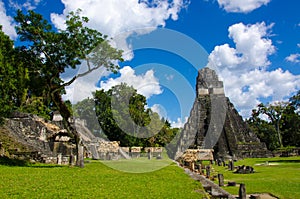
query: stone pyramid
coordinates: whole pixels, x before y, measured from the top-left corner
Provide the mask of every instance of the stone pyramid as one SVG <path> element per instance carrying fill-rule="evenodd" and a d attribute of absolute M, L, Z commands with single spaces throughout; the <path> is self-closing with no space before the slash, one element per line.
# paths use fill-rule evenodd
<path fill-rule="evenodd" d="M 209 68 L 204 68 L 198 71 L 196 90 L 196 98 L 189 116 L 188 120 L 183 129 L 178 140 L 176 148 L 175 159 L 179 158 L 186 149 L 200 148 L 198 149 L 214 149 L 214 154 L 215 158 L 223 158 L 227 159 L 231 158 L 236 159 L 248 157 L 264 157 L 268 154 L 265 144 L 260 141 L 255 134 L 251 131 L 246 123 L 236 110 L 234 106 L 225 95 L 222 81 L 219 81 L 218 77 L 215 71 Z"/>

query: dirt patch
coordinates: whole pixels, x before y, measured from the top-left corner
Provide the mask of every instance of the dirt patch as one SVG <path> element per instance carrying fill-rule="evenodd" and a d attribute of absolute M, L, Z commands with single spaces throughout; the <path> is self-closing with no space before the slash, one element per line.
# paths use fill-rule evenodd
<path fill-rule="evenodd" d="M 274 166 L 279 165 L 279 163 L 273 162 L 271 163 L 265 163 L 255 164 L 255 166 Z"/>
<path fill-rule="evenodd" d="M 278 198 L 273 196 L 268 193 L 263 193 L 259 194 L 253 194 L 253 196 L 260 196 L 257 198 L 262 199 L 278 199 Z"/>

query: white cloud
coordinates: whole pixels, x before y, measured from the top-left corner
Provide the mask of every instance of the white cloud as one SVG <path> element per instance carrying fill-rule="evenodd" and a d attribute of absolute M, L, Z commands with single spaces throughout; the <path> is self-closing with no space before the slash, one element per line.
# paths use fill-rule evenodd
<path fill-rule="evenodd" d="M 266 5 L 272 0 L 218 0 L 219 6 L 223 8 L 228 12 L 241 13 L 248 13 L 264 5 Z"/>
<path fill-rule="evenodd" d="M 40 3 L 43 0 L 26 0 L 24 3 L 20 4 L 20 2 L 13 0 L 9 0 L 9 4 L 11 8 L 12 7 L 17 10 L 17 9 L 21 9 L 25 8 L 27 10 L 32 10 L 36 9 L 36 8 Z"/>
<path fill-rule="evenodd" d="M 11 39 L 15 39 L 17 36 L 16 32 L 14 28 L 15 24 L 14 25 L 13 18 L 11 17 L 6 15 L 6 10 L 3 1 L 1 1 L 0 4 L 0 23 L 2 26 L 2 31 L 9 36 L 10 36 Z"/>
<path fill-rule="evenodd" d="M 268 36 L 268 31 L 273 25 L 268 26 L 263 22 L 251 25 L 245 25 L 242 23 L 235 24 L 229 27 L 229 38 L 233 39 L 235 44 L 235 48 L 230 47 L 228 43 L 220 46 L 216 46 L 213 51 L 209 56 L 209 60 L 215 64 L 219 69 L 229 68 L 233 70 L 239 70 L 240 72 L 249 70 L 249 66 L 253 69 L 264 67 L 267 67 L 270 63 L 267 57 L 275 52 L 275 48 L 272 44 L 272 41 L 265 36 Z"/>
<path fill-rule="evenodd" d="M 245 117 L 249 117 L 252 109 L 256 107 L 261 101 L 260 99 L 265 98 L 270 98 L 271 101 L 280 101 L 284 100 L 300 88 L 300 76 L 293 75 L 288 71 L 284 71 L 280 68 L 273 71 L 259 70 L 260 69 L 251 70 L 242 74 L 237 74 L 233 73 L 224 78 L 225 90 L 226 94 L 234 104 L 240 111 L 241 115 Z"/>
<path fill-rule="evenodd" d="M 170 81 L 174 79 L 175 75 L 174 77 L 174 74 L 166 74 L 165 76 L 166 80 Z"/>
<path fill-rule="evenodd" d="M 294 54 L 292 54 L 287 57 L 286 56 L 286 61 L 288 61 L 294 63 L 299 63 L 300 61 L 300 54 L 298 53 Z"/>
<path fill-rule="evenodd" d="M 220 46 L 216 46 L 212 52 L 209 56 L 209 65 L 213 64 L 221 70 L 225 69 L 229 69 L 238 71 L 241 73 L 247 71 L 251 68 L 251 69 L 262 68 L 266 68 L 270 63 L 267 57 L 275 52 L 275 48 L 272 44 L 272 41 L 265 36 L 268 36 L 268 31 L 273 25 L 266 26 L 264 22 L 251 25 L 245 25 L 242 23 L 235 24 L 229 27 L 229 37 L 233 40 L 235 44 L 235 48 L 229 46 L 229 44 L 225 44 Z"/>
<path fill-rule="evenodd" d="M 154 104 L 151 108 L 152 111 L 158 113 L 161 118 L 167 118 L 167 112 L 163 106 L 159 104 Z"/>
<path fill-rule="evenodd" d="M 130 86 L 132 86 L 136 89 L 138 93 L 144 95 L 147 99 L 151 97 L 153 95 L 157 95 L 162 93 L 162 90 L 159 84 L 159 83 L 158 79 L 154 76 L 154 71 L 152 70 L 148 70 L 145 74 L 137 75 L 136 75 L 134 70 L 129 66 L 126 66 L 119 70 L 120 74 L 120 77 L 116 78 L 115 79 L 111 78 L 106 81 L 101 81 L 100 84 L 100 88 L 105 90 L 109 90 L 112 86 L 118 85 L 122 83 L 126 83 Z"/>
<path fill-rule="evenodd" d="M 254 67 L 261 66 L 266 66 L 270 64 L 268 60 L 267 56 L 272 54 L 275 52 L 275 48 L 272 44 L 272 41 L 266 37 L 268 36 L 268 31 L 274 24 L 267 26 L 263 21 L 262 23 L 258 23 L 253 25 L 245 25 L 242 23 L 235 24 L 229 27 L 229 37 L 233 39 L 233 40 L 236 45 L 236 49 L 239 54 L 242 54 L 242 63 L 245 63 L 249 65 L 253 65 Z"/>
<path fill-rule="evenodd" d="M 185 119 L 183 122 L 181 118 L 177 118 L 177 121 L 171 121 L 171 126 L 174 128 L 183 128 L 185 123 L 187 122 L 188 118 L 189 117 L 185 117 Z"/>
<path fill-rule="evenodd" d="M 154 0 L 150 1 L 146 0 L 109 0 L 93 1 L 71 0 L 63 0 L 62 2 L 65 7 L 63 14 L 51 13 L 51 19 L 57 28 L 64 29 L 64 22 L 68 13 L 71 11 L 77 10 L 78 8 L 82 9 L 82 15 L 88 17 L 90 20 L 88 26 L 101 32 L 111 37 L 116 37 L 117 35 L 122 42 L 117 44 L 117 47 L 121 48 L 126 51 L 130 49 L 126 42 L 123 41 L 132 33 L 145 34 L 152 31 L 159 26 L 165 26 L 166 20 L 170 18 L 174 20 L 178 20 L 178 14 L 182 8 L 187 7 L 187 0 Z"/>
<path fill-rule="evenodd" d="M 223 80 L 226 94 L 237 108 L 240 110 L 240 114 L 245 117 L 249 117 L 252 109 L 256 107 L 261 101 L 264 98 L 273 101 L 279 101 L 283 100 L 299 89 L 300 81 L 300 76 L 293 75 L 288 71 L 284 71 L 280 68 L 273 71 L 267 71 L 267 67 L 271 64 L 268 58 L 271 55 L 275 52 L 275 48 L 272 44 L 271 40 L 267 38 L 268 34 L 268 30 L 273 26 L 266 26 L 265 23 L 261 23 L 252 25 L 246 25 L 239 23 L 229 27 L 229 37 L 235 42 L 235 48 L 231 47 L 227 44 L 216 46 L 209 56 L 209 64 L 206 66 L 217 70 L 221 80 Z"/>
<path fill-rule="evenodd" d="M 79 78 L 73 82 L 70 86 L 66 87 L 66 95 L 63 96 L 64 100 L 69 100 L 73 103 L 76 103 L 83 100 L 84 99 L 89 98 L 87 97 L 92 98 L 92 92 L 94 92 L 98 89 L 97 84 L 100 78 L 107 76 L 111 74 L 111 72 L 107 71 L 106 68 L 102 67 L 84 76 Z M 63 80 L 66 82 L 73 78 L 76 74 L 80 74 L 86 71 L 87 71 L 87 65 L 83 63 L 79 69 L 78 71 L 68 71 L 68 74 L 64 74 Z"/>

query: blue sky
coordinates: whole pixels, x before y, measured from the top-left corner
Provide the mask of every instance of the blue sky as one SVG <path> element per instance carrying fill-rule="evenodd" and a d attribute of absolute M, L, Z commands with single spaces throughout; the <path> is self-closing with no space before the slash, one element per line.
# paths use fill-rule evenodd
<path fill-rule="evenodd" d="M 63 28 L 63 22 L 68 12 L 79 8 L 83 9 L 83 15 L 87 16 L 90 20 L 89 26 L 114 38 L 113 42 L 115 46 L 124 50 L 125 63 L 120 63 L 122 68 L 119 74 L 114 75 L 102 70 L 78 81 L 71 87 L 67 89 L 68 93 L 65 97 L 74 101 L 90 96 L 91 92 L 100 87 L 106 89 L 123 81 L 133 86 L 148 98 L 148 106 L 159 112 L 173 122 L 173 126 L 182 126 L 188 116 L 195 97 L 195 89 L 197 70 L 206 66 L 216 69 L 220 78 L 224 82 L 225 92 L 244 118 L 249 117 L 251 110 L 260 102 L 270 102 L 286 100 L 300 89 L 300 1 L 290 0 L 174 0 L 104 0 L 92 1 L 70 0 L 53 0 L 49 1 L 43 0 L 3 0 L 0 5 L 1 22 L 3 29 L 12 39 L 17 39 L 13 27 L 15 25 L 12 18 L 17 8 L 25 10 L 32 9 L 40 13 L 57 28 Z M 64 78 L 68 78 L 73 71 L 69 71 Z M 84 69 L 83 65 L 79 70 Z"/>

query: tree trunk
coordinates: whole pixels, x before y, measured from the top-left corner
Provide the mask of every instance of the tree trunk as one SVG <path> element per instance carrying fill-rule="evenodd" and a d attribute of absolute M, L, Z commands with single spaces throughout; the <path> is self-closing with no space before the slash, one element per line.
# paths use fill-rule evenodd
<path fill-rule="evenodd" d="M 63 101 L 60 94 L 59 95 L 59 91 L 55 91 L 57 92 L 52 92 L 51 95 L 52 99 L 61 115 L 63 119 L 63 125 L 64 127 L 67 131 L 69 135 L 75 139 L 76 149 L 77 156 L 76 161 L 76 166 L 83 167 L 84 167 L 83 161 L 84 163 L 83 149 L 83 145 L 81 150 L 80 143 L 80 136 L 77 132 L 71 125 L 69 121 L 71 114 L 68 108 L 64 102 Z"/>
<path fill-rule="evenodd" d="M 277 133 L 280 146 L 281 147 L 283 147 L 281 138 L 279 126 L 280 120 L 277 120 L 276 127 L 276 129 Z"/>
<path fill-rule="evenodd" d="M 77 151 L 78 156 L 76 166 L 83 168 L 84 166 L 84 146 L 80 144 L 79 143 L 78 149 L 78 153 Z"/>

